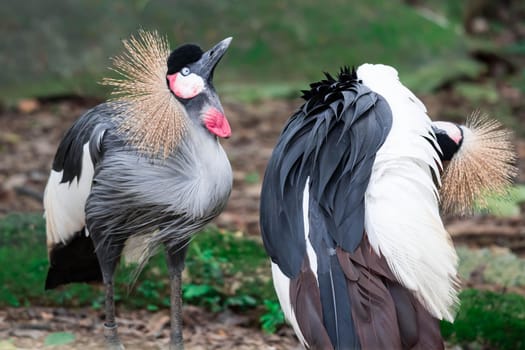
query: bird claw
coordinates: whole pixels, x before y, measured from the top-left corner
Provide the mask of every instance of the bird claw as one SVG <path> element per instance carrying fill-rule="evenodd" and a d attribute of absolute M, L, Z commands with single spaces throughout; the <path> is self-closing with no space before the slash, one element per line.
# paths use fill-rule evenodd
<path fill-rule="evenodd" d="M 184 346 L 182 342 L 170 342 L 169 349 L 170 350 L 184 350 Z"/>
<path fill-rule="evenodd" d="M 118 326 L 114 323 L 109 325 L 108 324 L 104 324 L 104 334 L 106 341 L 106 345 L 108 350 L 125 350 L 125 348 L 120 341 L 117 331 L 118 327 Z"/>

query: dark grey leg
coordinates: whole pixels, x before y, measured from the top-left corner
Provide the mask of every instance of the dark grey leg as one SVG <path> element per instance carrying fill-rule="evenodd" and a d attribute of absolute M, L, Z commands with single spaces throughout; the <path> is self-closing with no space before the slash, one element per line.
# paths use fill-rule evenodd
<path fill-rule="evenodd" d="M 102 247 L 96 251 L 97 256 L 101 268 L 105 289 L 105 311 L 104 334 L 107 348 L 110 350 L 123 350 L 124 348 L 118 336 L 117 328 L 118 328 L 115 317 L 114 286 L 113 281 L 113 277 L 120 255 L 122 247 L 115 245 L 108 248 Z"/>
<path fill-rule="evenodd" d="M 94 181 L 91 192 L 86 203 L 86 224 L 94 244 L 96 256 L 97 256 L 105 287 L 105 311 L 104 334 L 107 348 L 111 350 L 120 350 L 124 349 L 118 336 L 115 314 L 114 289 L 113 278 L 116 267 L 120 259 L 121 253 L 128 235 L 124 233 L 118 234 L 114 232 L 126 232 L 125 228 L 126 220 L 129 215 L 127 211 L 121 208 L 118 210 L 113 202 L 108 200 L 107 194 L 115 190 L 105 185 Z"/>
<path fill-rule="evenodd" d="M 184 261 L 187 249 L 187 243 L 176 247 L 167 249 L 167 257 L 168 269 L 170 277 L 171 300 L 171 319 L 170 342 L 169 350 L 184 350 L 182 326 L 182 296 L 181 292 L 182 280 L 182 272 L 184 268 Z"/>
<path fill-rule="evenodd" d="M 117 330 L 118 327 L 116 323 L 115 316 L 115 307 L 114 298 L 113 283 L 114 282 L 110 281 L 105 284 L 106 293 L 105 298 L 105 313 L 104 334 L 106 341 L 107 348 L 111 350 L 120 350 L 125 348 L 120 341 Z"/>
<path fill-rule="evenodd" d="M 183 350 L 184 348 L 183 342 L 182 323 L 182 313 L 181 278 L 181 272 L 174 274 L 171 278 L 170 285 L 171 283 L 171 320 L 170 343 L 170 350 Z"/>

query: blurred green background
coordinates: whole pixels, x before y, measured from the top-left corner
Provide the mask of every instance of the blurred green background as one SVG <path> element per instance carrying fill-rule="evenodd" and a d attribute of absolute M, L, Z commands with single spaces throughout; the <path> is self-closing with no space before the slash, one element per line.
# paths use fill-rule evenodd
<path fill-rule="evenodd" d="M 335 0 L 323 2 L 308 0 L 270 1 L 154 0 L 95 0 L 91 1 L 65 0 L 29 1 L 5 1 L 0 4 L 1 25 L 0 60 L 1 97 L 5 99 L 32 96 L 44 96 L 73 93 L 103 95 L 104 91 L 96 83 L 106 72 L 110 56 L 117 54 L 121 48 L 120 41 L 141 28 L 154 29 L 166 34 L 173 46 L 186 42 L 196 42 L 206 48 L 228 36 L 235 37 L 216 83 L 226 85 L 235 97 L 239 85 L 263 85 L 284 91 L 288 85 L 299 86 L 320 77 L 321 71 L 332 71 L 341 65 L 358 65 L 365 62 L 379 62 L 396 66 L 407 85 L 419 92 L 427 92 L 457 77 L 476 77 L 484 67 L 468 54 L 478 49 L 497 54 L 504 50 L 522 53 L 525 49 L 522 42 L 503 47 L 490 40 L 470 39 L 464 30 L 465 7 L 474 1 L 417 1 L 418 7 L 397 1 L 353 1 Z"/>

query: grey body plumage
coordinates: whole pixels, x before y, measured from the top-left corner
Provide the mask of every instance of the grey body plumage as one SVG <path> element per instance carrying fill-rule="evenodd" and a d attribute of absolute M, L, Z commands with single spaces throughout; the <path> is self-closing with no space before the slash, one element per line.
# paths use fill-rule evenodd
<path fill-rule="evenodd" d="M 53 170 L 65 170 L 61 182 L 70 183 L 81 177 L 82 169 L 75 160 L 82 159 L 83 145 L 88 142 L 94 169 L 93 183 L 86 204 L 86 227 L 94 242 L 96 251 L 105 251 L 104 259 L 117 261 L 126 242 L 132 237 L 149 235 L 145 246 L 137 247 L 143 251 L 142 265 L 161 243 L 172 249 L 187 244 L 192 235 L 199 231 L 222 211 L 228 200 L 232 185 L 232 170 L 226 155 L 217 138 L 199 125 L 190 122 L 186 136 L 179 145 L 166 159 L 146 157 L 126 141 L 126 135 L 118 130 L 118 122 L 113 117 L 114 106 L 106 103 L 89 110 L 72 127 L 62 147 L 64 154 L 58 153 Z M 76 150 L 76 158 L 69 157 L 71 150 Z"/>
<path fill-rule="evenodd" d="M 162 243 L 176 245 L 188 239 L 222 211 L 231 192 L 232 180 L 231 167 L 224 151 L 216 138 L 200 126 L 189 124 L 187 135 L 178 146 L 165 160 L 145 157 L 125 142 L 125 136 L 118 132 L 108 113 L 112 109 L 105 104 L 84 116 L 90 118 L 94 112 L 100 121 L 107 129 L 98 128 L 98 132 L 104 131 L 101 147 L 105 157 L 95 166 L 94 184 L 87 202 L 86 215 L 89 231 L 97 231 L 104 236 L 103 240 L 112 235 L 146 234 L 158 230 L 153 236 L 153 243 Z"/>

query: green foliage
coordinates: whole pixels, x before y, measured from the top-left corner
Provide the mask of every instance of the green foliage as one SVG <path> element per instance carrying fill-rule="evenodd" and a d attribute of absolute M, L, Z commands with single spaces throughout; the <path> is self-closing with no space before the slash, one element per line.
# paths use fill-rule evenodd
<path fill-rule="evenodd" d="M 238 295 L 240 296 L 229 297 L 226 301 L 225 305 L 239 309 L 239 308 L 242 309 L 249 308 L 257 306 L 258 302 L 259 301 L 255 298 L 249 295 Z"/>
<path fill-rule="evenodd" d="M 157 30 L 168 35 L 173 47 L 183 42 L 197 42 L 206 48 L 227 36 L 233 36 L 234 40 L 216 76 L 218 89 L 233 98 L 250 99 L 288 95 L 297 96 L 298 88 L 305 88 L 306 83 L 321 78 L 323 71 L 335 72 L 341 65 L 358 65 L 365 62 L 390 64 L 399 68 L 402 79 L 412 76 L 425 89 L 441 84 L 442 80 L 463 74 L 472 71 L 472 64 L 467 54 L 467 43 L 454 17 L 444 24 L 437 22 L 400 0 L 390 1 L 375 0 L 351 2 L 334 0 L 326 2 L 296 0 L 284 1 L 201 1 L 181 0 L 174 3 L 168 0 L 148 1 L 103 0 L 93 3 L 86 0 L 72 3 L 56 0 L 50 0 L 26 6 L 21 2 L 1 2 L 0 7 L 6 22 L 0 33 L 7 39 L 0 42 L 0 52 L 11 53 L 0 56 L 0 62 L 4 68 L 0 73 L 0 80 L 6 83 L 0 87 L 1 98 L 66 94 L 87 94 L 106 95 L 107 91 L 97 83 L 103 75 L 108 74 L 109 57 L 121 51 L 121 38 L 126 38 L 140 27 Z M 94 27 L 88 18 L 97 18 L 98 25 Z M 32 84 L 27 84 L 27 76 L 31 77 Z M 418 85 L 408 85 L 417 90 Z"/>
<path fill-rule="evenodd" d="M 256 172 L 252 172 L 247 174 L 246 173 L 245 179 L 244 179 L 246 183 L 251 184 L 257 184 L 261 182 L 261 180 L 259 174 Z"/>
<path fill-rule="evenodd" d="M 205 284 L 203 285 L 189 284 L 185 284 L 183 290 L 183 297 L 188 300 L 205 297 L 207 295 L 212 294 L 216 294 L 217 290 L 211 286 Z"/>
<path fill-rule="evenodd" d="M 47 335 L 44 341 L 44 346 L 51 346 L 64 345 L 73 342 L 75 339 L 75 335 L 71 333 L 67 332 L 54 332 L 56 333 L 51 333 Z"/>
<path fill-rule="evenodd" d="M 183 279 L 182 291 L 185 302 L 204 306 L 214 311 L 230 308 L 238 310 L 257 307 L 264 299 L 275 298 L 267 267 L 268 260 L 260 243 L 254 240 L 235 233 L 220 231 L 213 227 L 209 227 L 195 237 L 189 247 Z M 90 306 L 98 310 L 104 305 L 104 298 L 101 286 L 82 284 L 71 284 L 45 293 L 43 288 L 48 266 L 45 239 L 45 224 L 40 214 L 12 214 L 0 219 L 0 266 L 9 266 L 0 271 L 0 306 L 23 306 L 33 303 L 41 305 Z M 119 303 L 131 308 L 145 308 L 152 311 L 170 306 L 170 289 L 164 253 L 153 257 L 141 274 L 133 289 L 129 290 L 130 280 L 134 267 L 121 264 L 117 270 L 115 281 L 115 300 Z"/>
<path fill-rule="evenodd" d="M 273 294 L 273 288 L 269 279 L 267 268 L 267 257 L 260 243 L 239 234 L 220 231 L 211 227 L 198 234 L 190 245 L 186 265 L 186 278 L 192 282 L 183 286 L 183 292 L 185 299 L 193 303 L 206 306 L 215 311 L 228 307 L 235 309 L 243 309 L 250 308 L 262 303 L 262 297 Z"/>
<path fill-rule="evenodd" d="M 251 83 L 239 82 L 224 82 L 220 87 L 220 96 L 225 100 L 246 103 L 252 103 L 272 99 L 289 99 L 298 98 L 300 95 L 300 90 L 306 88 L 307 84 L 304 82 L 297 82 L 281 81 L 279 82 L 255 82 Z"/>
<path fill-rule="evenodd" d="M 457 250 L 460 261 L 459 270 L 458 272 L 462 279 L 469 280 L 472 273 L 475 271 L 484 282 L 505 287 L 521 287 L 525 286 L 525 260 L 520 258 L 513 254 L 507 249 L 492 250 L 487 248 L 474 250 L 463 247 L 458 247 Z"/>
<path fill-rule="evenodd" d="M 260 318 L 261 327 L 265 331 L 269 333 L 275 333 L 279 326 L 283 325 L 285 322 L 284 314 L 281 309 L 279 302 L 276 300 L 264 300 L 265 312 Z"/>
<path fill-rule="evenodd" d="M 482 345 L 482 348 L 495 348 L 503 350 L 514 350 L 525 349 L 525 299 L 521 296 L 513 294 L 501 294 L 485 291 L 480 291 L 471 289 L 463 291 L 460 295 L 461 306 L 454 323 L 442 322 L 441 326 L 442 334 L 448 341 L 465 346 L 474 342 Z"/>
<path fill-rule="evenodd" d="M 0 221 L 0 266 L 3 266 L 0 273 L 0 305 L 17 306 L 25 305 L 30 299 L 37 298 L 43 293 L 43 282 L 47 269 L 46 247 L 45 238 L 42 234 L 45 229 L 44 222 L 41 215 L 30 215 L 14 214 L 6 217 Z"/>
<path fill-rule="evenodd" d="M 506 217 L 518 216 L 520 213 L 520 204 L 525 202 L 525 185 L 514 185 L 508 189 L 507 193 L 503 195 L 489 195 L 486 199 L 486 209 L 479 211 L 487 211 L 491 213 L 499 216 Z"/>
<path fill-rule="evenodd" d="M 498 91 L 496 86 L 492 84 L 483 84 L 467 82 L 463 82 L 461 83 L 457 83 L 454 85 L 454 89 L 457 94 L 463 97 L 473 105 L 478 104 L 482 102 L 492 103 L 497 103 L 499 99 Z"/>
<path fill-rule="evenodd" d="M 441 59 L 436 59 L 428 64 L 413 71 L 408 72 L 408 74 L 404 74 L 400 71 L 400 80 L 411 89 L 419 93 L 429 93 L 433 91 L 437 88 L 461 76 L 462 77 L 474 78 L 478 75 L 481 69 L 481 65 L 469 59 L 461 58 L 450 59 L 445 57 Z"/>

